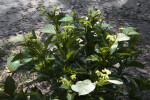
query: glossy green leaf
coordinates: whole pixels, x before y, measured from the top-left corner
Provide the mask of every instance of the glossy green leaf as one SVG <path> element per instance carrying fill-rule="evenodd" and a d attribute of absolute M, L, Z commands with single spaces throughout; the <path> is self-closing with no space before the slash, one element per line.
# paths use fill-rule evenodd
<path fill-rule="evenodd" d="M 91 82 L 91 80 L 87 79 L 83 81 L 78 81 L 76 84 L 71 86 L 71 89 L 76 92 L 78 92 L 79 95 L 84 95 L 88 94 L 93 91 L 96 87 L 96 84 Z"/>
<path fill-rule="evenodd" d="M 108 82 L 118 85 L 120 85 L 124 83 L 122 81 L 114 80 L 108 80 Z"/>
<path fill-rule="evenodd" d="M 27 52 L 22 52 L 20 53 L 19 53 L 14 57 L 12 61 L 20 60 L 28 58 L 29 58 L 33 57 Z"/>
<path fill-rule="evenodd" d="M 67 96 L 67 100 L 74 100 L 75 94 L 76 93 L 69 93 L 68 91 Z"/>
<path fill-rule="evenodd" d="M 44 43 L 45 48 L 47 48 L 49 44 L 54 42 L 57 38 L 56 36 L 50 36 Z"/>
<path fill-rule="evenodd" d="M 10 76 L 8 76 L 5 81 L 4 86 L 4 92 L 7 93 L 7 94 L 12 96 L 14 93 L 16 88 L 14 79 Z"/>
<path fill-rule="evenodd" d="M 16 61 L 12 62 L 12 60 L 13 60 L 15 56 L 12 56 L 8 58 L 7 63 L 7 67 L 10 71 L 14 71 L 19 67 L 20 63 L 20 61 Z"/>
<path fill-rule="evenodd" d="M 63 18 L 58 21 L 62 21 L 61 22 L 73 21 L 73 17 L 69 16 L 65 17 L 63 17 Z"/>
<path fill-rule="evenodd" d="M 116 41 L 125 41 L 130 40 L 130 37 L 122 33 L 119 33 L 117 37 Z"/>
<path fill-rule="evenodd" d="M 28 59 L 24 59 L 24 63 L 27 63 L 31 61 L 33 59 L 31 58 L 26 58 Z"/>
<path fill-rule="evenodd" d="M 116 42 L 111 46 L 110 50 L 110 54 L 113 54 L 116 50 L 118 46 L 118 42 Z"/>
<path fill-rule="evenodd" d="M 68 90 L 66 89 L 70 89 L 70 86 L 66 85 L 67 84 L 62 84 L 60 87 L 60 88 Z"/>
<path fill-rule="evenodd" d="M 141 35 L 141 34 L 135 31 L 131 32 L 130 32 L 126 35 Z"/>
<path fill-rule="evenodd" d="M 40 32 L 45 33 L 47 33 L 56 34 L 55 27 L 54 25 L 50 24 L 47 25 L 40 29 Z"/>
<path fill-rule="evenodd" d="M 103 28 L 107 28 L 111 26 L 110 25 L 105 23 L 104 24 L 103 23 L 101 27 Z"/>
<path fill-rule="evenodd" d="M 127 35 L 140 35 L 140 33 L 136 31 L 136 29 L 132 27 L 128 27 L 124 29 L 123 28 L 123 33 Z"/>
<path fill-rule="evenodd" d="M 97 55 L 92 55 L 87 58 L 86 59 L 86 60 L 93 61 L 99 61 L 99 56 Z"/>
<path fill-rule="evenodd" d="M 69 39 L 69 41 L 67 42 L 65 46 L 67 47 L 65 48 L 69 48 L 69 47 L 74 41 L 80 37 L 81 36 L 76 36 L 74 37 Z"/>
<path fill-rule="evenodd" d="M 135 28 L 131 27 L 126 27 L 128 28 L 124 28 L 123 31 L 124 34 L 128 34 L 130 32 L 135 31 Z"/>
<path fill-rule="evenodd" d="M 18 36 L 13 36 L 7 41 L 12 42 L 24 42 L 25 40 L 25 39 L 22 35 L 18 34 L 16 35 Z"/>

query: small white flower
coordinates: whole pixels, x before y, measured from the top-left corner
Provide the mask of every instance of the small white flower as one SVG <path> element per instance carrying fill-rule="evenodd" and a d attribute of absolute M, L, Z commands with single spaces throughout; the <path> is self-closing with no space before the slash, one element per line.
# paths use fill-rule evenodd
<path fill-rule="evenodd" d="M 88 19 L 88 17 L 85 17 L 86 22 Z"/>
<path fill-rule="evenodd" d="M 96 21 L 96 24 L 100 24 L 99 20 L 97 23 Z"/>

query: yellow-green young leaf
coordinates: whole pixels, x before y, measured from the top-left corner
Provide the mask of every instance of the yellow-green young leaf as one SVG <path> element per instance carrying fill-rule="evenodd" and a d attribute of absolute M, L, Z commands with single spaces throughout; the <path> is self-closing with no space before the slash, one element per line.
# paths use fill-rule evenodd
<path fill-rule="evenodd" d="M 21 35 L 17 34 L 17 36 L 15 36 L 9 37 L 11 38 L 7 41 L 12 42 L 24 42 L 25 40 L 25 38 Z"/>
<path fill-rule="evenodd" d="M 88 57 L 87 56 L 86 60 L 93 61 L 99 61 L 99 59 L 100 59 L 98 55 L 92 55 Z"/>
<path fill-rule="evenodd" d="M 54 25 L 50 24 L 47 25 L 40 29 L 40 32 L 45 33 L 49 33 L 56 34 L 55 27 Z"/>
<path fill-rule="evenodd" d="M 0 92 L 4 91 L 1 87 L 0 89 Z"/>
<path fill-rule="evenodd" d="M 68 58 L 66 59 L 68 59 L 77 52 L 74 50 L 70 52 L 69 52 L 66 57 Z"/>
<path fill-rule="evenodd" d="M 93 17 L 94 17 L 98 15 L 102 13 L 100 12 L 102 11 L 98 10 L 97 11 L 93 13 Z"/>
<path fill-rule="evenodd" d="M 55 12 L 57 10 L 57 6 L 54 6 L 52 7 Z"/>
<path fill-rule="evenodd" d="M 114 80 L 108 80 L 108 82 L 118 85 L 120 85 L 124 83 L 122 81 Z"/>
<path fill-rule="evenodd" d="M 46 10 L 40 7 L 40 10 L 44 12 L 48 12 Z"/>
<path fill-rule="evenodd" d="M 73 26 L 63 26 L 62 29 L 65 29 L 70 28 L 75 29 L 77 27 Z"/>
<path fill-rule="evenodd" d="M 119 33 L 117 37 L 116 41 L 125 41 L 130 40 L 130 37 L 122 33 Z"/>
<path fill-rule="evenodd" d="M 73 21 L 73 17 L 69 16 L 65 16 L 67 17 L 64 17 L 58 21 L 62 22 Z"/>
<path fill-rule="evenodd" d="M 88 94 L 93 91 L 96 87 L 96 84 L 91 82 L 91 80 L 87 79 L 83 81 L 78 81 L 76 84 L 71 86 L 71 89 L 76 92 L 78 92 L 79 95 L 84 95 Z"/>
<path fill-rule="evenodd" d="M 111 46 L 110 51 L 110 55 L 114 53 L 116 50 L 118 46 L 118 42 L 116 42 Z"/>
<path fill-rule="evenodd" d="M 21 62 L 17 60 L 17 61 L 12 62 L 12 61 L 15 56 L 12 56 L 8 58 L 7 63 L 7 67 L 10 71 L 14 71 L 19 67 L 20 63 Z"/>

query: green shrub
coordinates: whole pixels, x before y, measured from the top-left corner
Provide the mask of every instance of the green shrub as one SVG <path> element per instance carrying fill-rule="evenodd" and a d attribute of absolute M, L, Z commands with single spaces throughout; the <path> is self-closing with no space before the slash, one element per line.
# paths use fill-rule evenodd
<path fill-rule="evenodd" d="M 49 24 L 40 29 L 41 34 L 37 35 L 33 29 L 31 32 L 24 36 L 18 35 L 9 39 L 10 42 L 19 42 L 19 46 L 23 47 L 19 54 L 15 54 L 8 59 L 7 66 L 9 70 L 13 73 L 29 71 L 32 73 L 37 73 L 37 79 L 30 82 L 26 85 L 29 86 L 38 82 L 47 81 L 51 83 L 51 90 L 50 88 L 51 95 L 45 94 L 41 94 L 40 90 L 36 89 L 26 94 L 37 100 L 47 100 L 48 97 L 51 100 L 109 100 L 116 100 L 116 98 L 123 96 L 132 99 L 136 99 L 136 94 L 146 88 L 138 90 L 136 88 L 139 82 L 145 82 L 140 80 L 137 84 L 136 82 L 137 78 L 125 71 L 128 67 L 139 67 L 143 69 L 144 65 L 137 61 L 137 57 L 141 52 L 141 50 L 136 49 L 135 46 L 138 45 L 138 40 L 140 37 L 140 35 L 135 28 L 131 27 L 125 28 L 120 28 L 119 33 L 113 33 L 109 28 L 110 25 L 104 22 L 104 18 L 100 17 L 100 11 L 93 12 L 91 8 L 87 12 L 87 16 L 81 18 L 75 13 L 71 13 L 71 15 L 67 16 L 63 13 L 56 14 L 56 7 L 52 7 L 54 11 L 49 12 L 41 8 L 44 13 L 39 16 L 45 16 L 54 22 L 53 24 Z"/>

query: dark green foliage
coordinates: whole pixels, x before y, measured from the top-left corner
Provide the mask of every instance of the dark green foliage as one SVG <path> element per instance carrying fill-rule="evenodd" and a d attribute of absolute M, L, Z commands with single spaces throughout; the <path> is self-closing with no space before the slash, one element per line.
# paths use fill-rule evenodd
<path fill-rule="evenodd" d="M 27 96 L 23 91 L 23 89 L 21 89 L 19 93 L 16 93 L 16 87 L 14 79 L 10 76 L 8 76 L 5 81 L 4 86 L 4 91 L 2 92 L 0 92 L 0 100 L 27 100 Z"/>
<path fill-rule="evenodd" d="M 10 38 L 11 42 L 17 38 L 16 42 L 20 41 L 23 44 L 18 44 L 25 48 L 20 53 L 16 54 L 12 61 L 20 60 L 21 64 L 14 72 L 30 71 L 32 73 L 36 72 L 38 75 L 37 79 L 27 84 L 27 86 L 38 82 L 45 81 L 52 82 L 50 92 L 53 92 L 51 96 L 42 95 L 42 93 L 37 89 L 30 92 L 32 93 L 26 94 L 31 96 L 31 100 L 36 98 L 36 100 L 47 100 L 50 96 L 50 100 L 109 100 L 107 99 L 115 100 L 120 96 L 127 96 L 133 100 L 135 100 L 131 98 L 135 98 L 137 93 L 136 86 L 138 85 L 142 90 L 143 86 L 137 79 L 125 72 L 125 69 L 129 67 L 145 67 L 142 63 L 138 62 L 137 59 L 138 55 L 141 51 L 135 48 L 139 39 L 140 35 L 135 28 L 130 27 L 126 28 L 121 28 L 120 33 L 116 34 L 112 33 L 109 29 L 110 24 L 104 23 L 104 19 L 100 15 L 100 11 L 93 12 L 91 8 L 87 12 L 87 17 L 80 18 L 76 13 L 72 13 L 69 17 L 62 13 L 56 14 L 56 7 L 53 7 L 54 11 L 53 12 L 49 12 L 41 8 L 44 13 L 40 16 L 45 16 L 52 20 L 54 24 L 49 24 L 40 29 L 41 34 L 38 37 L 33 29 L 25 37 L 19 36 Z M 98 74 L 94 73 L 98 70 L 103 72 L 102 75 L 109 75 L 107 70 L 104 71 L 105 68 L 111 70 L 112 73 L 110 77 L 111 80 L 107 81 L 107 78 L 105 79 L 107 82 L 101 86 L 96 86 L 96 88 L 86 95 L 80 96 L 70 88 L 74 84 L 78 82 L 81 83 L 84 80 L 88 79 L 93 82 L 90 84 L 97 84 L 97 81 L 100 80 Z M 45 33 L 49 33 L 48 37 L 44 39 L 41 39 Z M 118 67 L 114 66 L 119 63 Z M 120 85 L 123 81 L 124 85 Z M 85 87 L 82 92 L 87 89 Z M 84 82 L 85 86 L 89 83 L 85 83 Z M 18 37 L 22 37 L 19 40 Z M 75 74 L 77 76 L 71 76 Z M 142 81 L 146 84 L 146 82 Z M 83 84 L 79 84 L 79 86 Z M 9 91 L 5 91 L 6 93 Z M 110 81 L 115 80 L 116 81 Z"/>
<path fill-rule="evenodd" d="M 15 93 L 15 91 L 16 87 L 15 82 L 11 76 L 8 76 L 6 79 L 4 87 L 4 92 L 11 96 Z"/>

